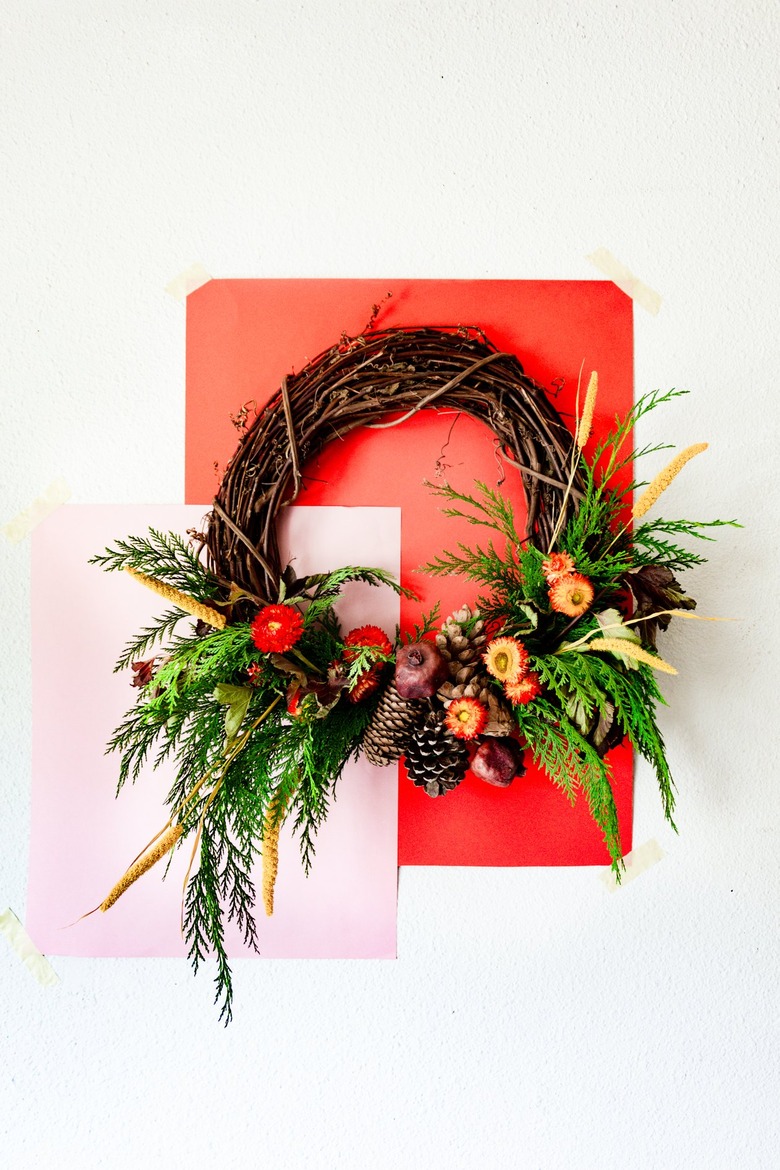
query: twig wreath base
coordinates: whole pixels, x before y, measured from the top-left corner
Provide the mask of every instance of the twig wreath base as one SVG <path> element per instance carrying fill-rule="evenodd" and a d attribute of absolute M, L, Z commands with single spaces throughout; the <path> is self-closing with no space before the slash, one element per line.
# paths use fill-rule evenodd
<path fill-rule="evenodd" d="M 329 444 L 357 428 L 398 426 L 422 409 L 456 410 L 485 424 L 498 439 L 504 460 L 520 472 L 527 503 L 527 538 L 540 548 L 549 546 L 564 498 L 566 515 L 572 515 L 583 489 L 578 472 L 569 486 L 573 437 L 541 387 L 525 374 L 517 356 L 499 351 L 479 329 L 459 327 L 450 330 L 429 328 L 375 330 L 355 338 L 346 337 L 311 361 L 296 375 L 284 378 L 280 388 L 246 433 L 225 472 L 207 528 L 209 559 L 219 576 L 267 602 L 277 597 L 282 573 L 275 527 L 280 507 L 296 498 L 302 483 L 302 467 Z"/>
<path fill-rule="evenodd" d="M 226 1021 L 232 1014 L 232 980 L 224 942 L 224 920 L 237 920 L 248 946 L 259 948 L 253 866 L 263 857 L 262 905 L 272 913 L 281 823 L 291 817 L 308 873 L 317 835 L 346 762 L 361 753 L 379 767 L 403 758 L 410 780 L 432 798 L 458 788 L 469 770 L 480 781 L 502 788 L 522 779 L 526 752 L 571 801 L 583 793 L 620 878 L 622 849 L 611 781 L 610 750 L 625 737 L 654 766 L 666 817 L 673 825 L 674 789 L 654 707 L 662 700 L 655 674 L 676 672 L 656 651 L 657 634 L 676 616 L 691 618 L 695 603 L 678 584 L 677 573 L 704 560 L 681 542 L 723 522 L 647 520 L 646 513 L 701 445 L 684 450 L 656 476 L 628 513 L 635 484 L 624 484 L 633 459 L 663 450 L 661 443 L 632 452 L 627 441 L 638 419 L 679 392 L 654 392 L 641 398 L 609 434 L 590 441 L 599 379 L 593 373 L 573 435 L 515 355 L 502 352 L 477 328 L 374 329 L 374 316 L 361 336 L 342 339 L 286 380 L 246 431 L 225 473 L 203 536 L 196 544 L 170 532 L 128 538 L 92 560 L 107 570 L 122 569 L 166 600 L 169 608 L 125 647 L 116 669 L 132 668 L 138 698 L 107 746 L 119 755 L 119 786 L 169 758 L 176 762 L 167 822 L 98 908 L 106 912 L 134 881 L 175 848 L 190 849 L 181 924 L 194 967 L 215 957 L 217 997 Z M 455 409 L 484 423 L 494 433 L 504 461 L 517 469 L 528 509 L 520 533 L 510 500 L 499 490 L 477 482 L 471 494 L 438 485 L 445 512 L 488 528 L 487 542 L 440 553 L 423 569 L 431 575 L 461 575 L 482 589 L 475 608 L 465 605 L 442 620 L 436 606 L 412 631 L 389 633 L 374 624 L 343 632 L 333 606 L 346 582 L 357 580 L 409 593 L 381 569 L 357 565 L 301 578 L 280 562 L 276 528 L 279 513 L 301 490 L 304 466 L 326 446 L 356 428 L 398 426 L 423 409 Z"/>

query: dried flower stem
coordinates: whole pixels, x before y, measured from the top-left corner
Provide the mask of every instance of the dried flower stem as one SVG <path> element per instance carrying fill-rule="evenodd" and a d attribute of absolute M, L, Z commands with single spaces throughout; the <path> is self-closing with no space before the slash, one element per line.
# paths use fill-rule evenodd
<path fill-rule="evenodd" d="M 678 474 L 689 460 L 708 448 L 708 443 L 700 443 L 689 446 L 682 451 L 656 476 L 635 503 L 632 512 L 633 519 L 637 519 L 643 516 L 649 510 Z"/>
<path fill-rule="evenodd" d="M 594 415 L 595 404 L 598 391 L 598 376 L 597 371 L 593 371 L 590 377 L 583 412 L 576 431 L 576 440 L 578 448 L 582 450 L 587 443 L 590 436 Z"/>
<path fill-rule="evenodd" d="M 630 658 L 650 666 L 655 670 L 674 675 L 678 673 L 674 667 L 659 657 L 651 654 L 630 640 L 621 638 L 605 638 L 588 644 L 584 649 L 589 651 L 608 652 L 623 654 Z"/>
<path fill-rule="evenodd" d="M 112 907 L 125 891 L 139 878 L 151 868 L 168 852 L 177 844 L 183 833 L 183 827 L 180 823 L 169 827 L 154 847 L 131 866 L 99 906 L 100 912 L 105 912 Z"/>
<path fill-rule="evenodd" d="M 561 502 L 559 514 L 547 548 L 547 555 L 549 556 L 562 529 L 567 515 L 566 509 L 578 465 L 580 454 L 580 448 L 575 440 L 571 450 L 571 465 L 570 472 Z M 575 418 L 579 421 L 579 400 L 582 374 L 584 363 L 584 358 L 579 370 L 575 404 Z M 576 421 L 575 432 L 579 431 L 579 422 Z"/>
<path fill-rule="evenodd" d="M 225 629 L 226 619 L 224 615 L 175 588 L 155 578 L 141 572 L 127 565 L 124 570 L 134 579 L 167 600 L 178 608 L 218 630 Z"/>

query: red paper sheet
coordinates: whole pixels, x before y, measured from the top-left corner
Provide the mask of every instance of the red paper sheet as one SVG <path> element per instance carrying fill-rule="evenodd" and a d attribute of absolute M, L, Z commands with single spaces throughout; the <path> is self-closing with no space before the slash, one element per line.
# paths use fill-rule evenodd
<path fill-rule="evenodd" d="M 219 472 L 236 448 L 237 434 L 229 418 L 246 402 L 262 406 L 277 389 L 282 378 L 334 343 L 343 331 L 357 335 L 368 320 L 372 305 L 390 293 L 378 325 L 477 325 L 500 347 L 518 354 L 528 374 L 548 388 L 563 416 L 572 415 L 579 368 L 584 362 L 584 383 L 592 369 L 598 370 L 600 387 L 595 426 L 597 433 L 630 407 L 633 399 L 632 301 L 609 281 L 214 280 L 187 297 L 186 501 L 193 502 L 213 497 Z M 418 592 L 421 602 L 402 605 L 402 624 L 408 625 L 439 598 L 444 616 L 476 596 L 476 588 L 460 578 L 426 578 L 415 570 L 435 553 L 462 540 L 472 543 L 478 530 L 442 516 L 439 502 L 422 481 L 446 479 L 458 489 L 470 490 L 475 479 L 502 487 L 523 514 L 522 491 L 515 471 L 501 466 L 490 431 L 466 417 L 426 411 L 394 429 L 358 432 L 329 446 L 307 469 L 309 477 L 299 503 L 400 506 L 402 510 L 402 582 Z M 489 787 L 470 775 L 452 794 L 433 800 L 402 776 L 399 788 L 399 864 L 444 865 L 573 865 L 606 863 L 608 856 L 582 796 L 573 808 L 545 776 L 532 767 L 506 791 Z M 611 754 L 624 852 L 632 845 L 632 755 L 625 745 Z"/>

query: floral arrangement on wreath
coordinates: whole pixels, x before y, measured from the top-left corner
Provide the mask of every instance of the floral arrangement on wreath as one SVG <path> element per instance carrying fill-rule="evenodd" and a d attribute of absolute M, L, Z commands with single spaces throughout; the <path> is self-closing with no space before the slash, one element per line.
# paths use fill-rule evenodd
<path fill-rule="evenodd" d="M 499 352 L 478 329 L 372 329 L 378 306 L 362 335 L 343 338 L 287 381 L 250 427 L 241 416 L 242 441 L 226 472 L 204 535 L 155 532 L 121 541 L 92 560 L 107 570 L 123 570 L 167 600 L 168 608 L 125 647 L 115 669 L 131 668 L 138 697 L 107 746 L 119 755 L 119 787 L 170 757 L 176 768 L 166 823 L 97 908 L 106 912 L 136 879 L 182 844 L 190 850 L 181 921 L 194 968 L 214 954 L 222 1018 L 232 1018 L 232 982 L 224 941 L 224 920 L 236 920 L 248 945 L 257 949 L 253 866 L 262 855 L 262 905 L 271 915 L 281 824 L 291 817 L 307 873 L 313 861 L 315 839 L 346 761 L 361 754 L 378 767 L 403 759 L 409 779 L 433 798 L 448 794 L 471 772 L 486 783 L 504 788 L 523 776 L 526 751 L 572 802 L 580 789 L 604 838 L 618 880 L 623 862 L 608 751 L 626 738 L 655 768 L 666 818 L 673 825 L 674 789 L 654 707 L 663 700 L 655 675 L 677 671 L 657 653 L 657 636 L 675 617 L 692 618 L 695 603 L 678 582 L 677 573 L 705 559 L 679 542 L 725 523 L 646 518 L 664 490 L 704 443 L 682 450 L 629 505 L 640 484 L 624 481 L 634 459 L 661 451 L 662 444 L 631 450 L 630 435 L 637 419 L 683 392 L 647 393 L 599 442 L 590 442 L 598 379 L 592 374 L 573 436 L 515 356 Z M 454 406 L 493 427 L 506 460 L 518 468 L 529 508 L 524 533 L 518 531 L 512 504 L 501 492 L 478 482 L 470 495 L 443 484 L 431 487 L 446 503 L 444 511 L 486 529 L 486 540 L 442 553 L 423 569 L 431 575 L 458 574 L 479 584 L 480 598 L 441 621 L 437 606 L 406 636 L 370 625 L 343 631 L 333 606 L 345 584 L 356 580 L 410 594 L 381 569 L 353 565 L 302 578 L 278 563 L 275 516 L 302 486 L 300 467 L 335 435 L 359 425 L 399 425 L 419 408 Z"/>

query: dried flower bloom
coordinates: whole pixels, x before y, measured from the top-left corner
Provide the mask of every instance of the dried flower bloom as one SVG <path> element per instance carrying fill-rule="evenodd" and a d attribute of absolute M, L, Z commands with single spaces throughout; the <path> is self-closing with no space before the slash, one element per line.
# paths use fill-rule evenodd
<path fill-rule="evenodd" d="M 565 552 L 551 553 L 542 563 L 542 571 L 548 584 L 555 584 L 560 580 L 572 574 L 575 570 L 575 565 L 571 556 Z"/>
<path fill-rule="evenodd" d="M 374 625 L 365 625 L 349 631 L 345 639 L 345 658 L 348 662 L 354 660 L 358 656 L 354 653 L 350 654 L 350 649 L 356 648 L 361 649 L 376 649 L 378 657 L 387 658 L 392 652 L 392 645 L 384 630 Z"/>
<path fill-rule="evenodd" d="M 392 645 L 384 630 L 374 625 L 365 625 L 349 631 L 345 639 L 344 659 L 347 663 L 354 662 L 358 655 L 357 650 L 366 650 L 373 651 L 374 664 L 359 674 L 348 691 L 348 697 L 352 703 L 357 703 L 368 697 L 376 691 L 380 685 L 382 664 L 392 653 Z"/>
<path fill-rule="evenodd" d="M 585 613 L 593 601 L 594 595 L 593 587 L 589 579 L 581 574 L 574 573 L 558 581 L 550 590 L 550 603 L 553 610 L 571 617 L 578 617 Z"/>
<path fill-rule="evenodd" d="M 300 639 L 303 632 L 303 621 L 300 614 L 290 606 L 274 604 L 264 607 L 256 616 L 251 627 L 252 640 L 257 648 L 264 652 L 283 653 L 291 649 Z"/>
<path fill-rule="evenodd" d="M 476 699 L 465 697 L 451 701 L 445 719 L 446 727 L 459 739 L 472 739 L 477 737 L 483 730 L 488 720 L 488 709 Z"/>
<path fill-rule="evenodd" d="M 516 639 L 509 637 L 500 637 L 490 642 L 483 656 L 486 667 L 490 674 L 502 682 L 513 682 L 520 678 L 528 670 L 528 654 L 524 645 Z"/>
<path fill-rule="evenodd" d="M 522 705 L 528 704 L 540 695 L 542 689 L 539 675 L 533 671 L 529 671 L 524 677 L 513 683 L 506 683 L 505 688 L 505 693 L 507 697 L 513 704 Z"/>

